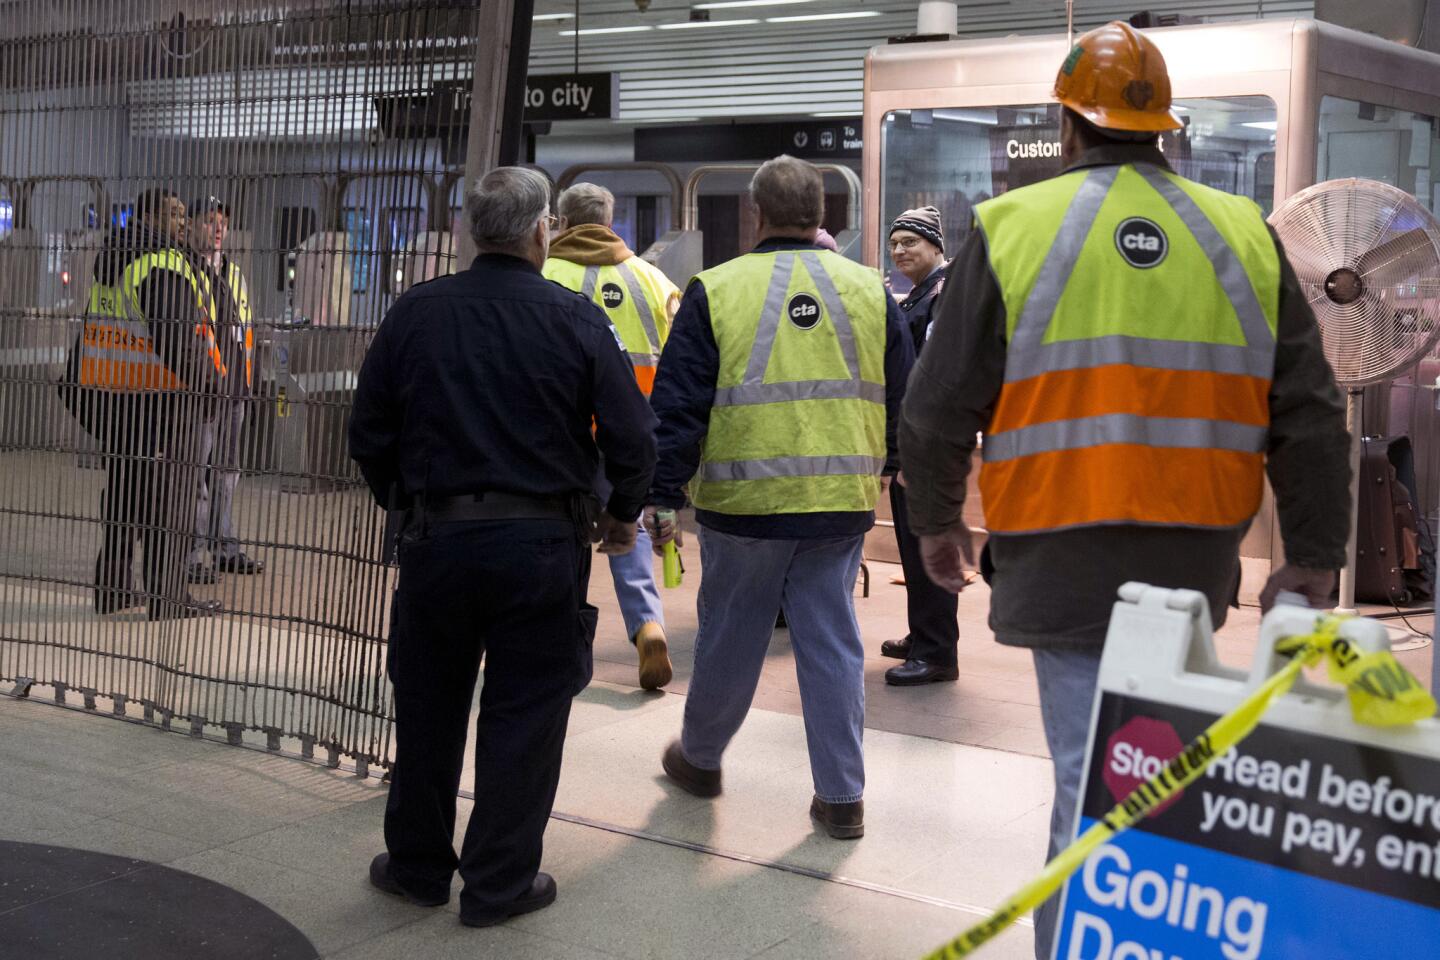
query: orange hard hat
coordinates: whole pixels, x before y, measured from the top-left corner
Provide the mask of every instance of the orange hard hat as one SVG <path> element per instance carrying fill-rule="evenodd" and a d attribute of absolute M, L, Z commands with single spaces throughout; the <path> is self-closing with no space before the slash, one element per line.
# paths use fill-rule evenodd
<path fill-rule="evenodd" d="M 1058 72 L 1053 95 L 1063 104 L 1099 128 L 1135 132 L 1158 132 L 1182 128 L 1182 122 L 1171 112 L 1171 86 L 1164 58 L 1157 46 L 1128 23 L 1115 21 L 1080 36 Z"/>

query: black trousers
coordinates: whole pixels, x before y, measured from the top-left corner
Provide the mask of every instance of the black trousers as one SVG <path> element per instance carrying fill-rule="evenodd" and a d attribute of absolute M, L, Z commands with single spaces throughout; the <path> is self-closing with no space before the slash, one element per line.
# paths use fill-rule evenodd
<path fill-rule="evenodd" d="M 143 584 L 152 610 L 163 611 L 167 602 L 183 602 L 188 594 L 184 579 L 184 557 L 194 520 L 196 471 L 193 428 L 167 404 L 149 396 L 113 403 L 104 434 L 106 481 L 102 499 L 102 547 L 96 563 L 95 583 L 98 591 L 132 591 L 135 542 L 141 543 Z"/>
<path fill-rule="evenodd" d="M 557 520 L 444 522 L 404 534 L 399 550 L 400 576 L 394 603 L 388 665 L 395 693 L 396 758 L 385 816 L 385 837 L 394 875 L 411 893 L 445 896 L 457 866 L 463 880 L 462 909 L 469 916 L 488 916 L 529 890 L 541 863 L 542 839 L 554 802 L 572 698 L 590 681 L 596 610 L 586 603 L 591 557 L 589 545 L 580 543 L 573 523 Z M 470 710 L 482 652 L 485 664 L 475 748 L 474 808 L 457 858 L 452 841 Z"/>
<path fill-rule="evenodd" d="M 906 585 L 908 622 L 911 645 L 910 657 L 952 667 L 957 661 L 958 627 L 958 597 L 935 585 L 924 570 L 918 538 L 911 532 L 908 521 L 908 510 L 904 488 L 892 480 L 889 486 L 893 518 Z"/>

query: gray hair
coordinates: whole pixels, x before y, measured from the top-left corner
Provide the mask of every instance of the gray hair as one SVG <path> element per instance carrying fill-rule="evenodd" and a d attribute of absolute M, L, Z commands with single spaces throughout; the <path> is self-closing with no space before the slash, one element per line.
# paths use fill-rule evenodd
<path fill-rule="evenodd" d="M 596 224 L 609 227 L 613 221 L 615 198 L 611 191 L 594 183 L 582 182 L 571 186 L 562 193 L 558 202 L 558 213 L 569 226 Z"/>
<path fill-rule="evenodd" d="M 523 246 L 541 218 L 546 215 L 551 193 L 549 181 L 540 172 L 520 167 L 499 167 L 488 172 L 469 189 L 466 200 L 472 238 L 478 247 L 491 249 Z"/>
<path fill-rule="evenodd" d="M 813 164 L 787 155 L 782 155 L 764 163 L 754 175 L 750 185 L 750 196 L 768 224 L 774 227 L 810 230 L 819 226 L 823 219 L 825 202 L 823 180 L 819 171 Z"/>

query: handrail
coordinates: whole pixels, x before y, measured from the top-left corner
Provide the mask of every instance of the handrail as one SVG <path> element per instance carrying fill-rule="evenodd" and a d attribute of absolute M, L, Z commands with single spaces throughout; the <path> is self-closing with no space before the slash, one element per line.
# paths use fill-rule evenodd
<path fill-rule="evenodd" d="M 698 230 L 698 185 L 705 177 L 715 173 L 752 174 L 759 169 L 760 164 L 710 164 L 696 167 L 686 180 L 681 228 L 688 230 Z M 860 210 L 862 199 L 862 186 L 859 176 L 847 166 L 831 163 L 815 163 L 815 167 L 823 173 L 834 173 L 845 181 L 850 202 L 847 206 L 847 230 L 860 230 Z"/>
<path fill-rule="evenodd" d="M 584 172 L 620 172 L 649 171 L 660 173 L 670 184 L 672 199 L 672 211 L 681 210 L 684 194 L 682 184 L 676 172 L 666 164 L 656 162 L 634 161 L 632 162 L 598 163 L 582 163 L 573 165 L 565 169 L 556 180 L 557 193 L 569 187 Z"/>

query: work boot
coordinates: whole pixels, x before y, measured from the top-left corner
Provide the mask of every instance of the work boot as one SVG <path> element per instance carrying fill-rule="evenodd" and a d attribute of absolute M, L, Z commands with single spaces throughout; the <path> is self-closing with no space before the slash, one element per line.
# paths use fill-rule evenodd
<path fill-rule="evenodd" d="M 721 770 L 707 770 L 694 766 L 684 757 L 680 742 L 676 740 L 669 745 L 662 756 L 662 767 L 670 780 L 691 794 L 704 798 L 712 798 L 721 794 Z"/>
<path fill-rule="evenodd" d="M 239 553 L 233 556 L 220 557 L 215 560 L 215 567 L 224 572 L 242 575 L 257 575 L 263 572 L 265 568 L 265 564 L 263 560 L 251 558 L 243 553 Z"/>
<path fill-rule="evenodd" d="M 187 581 L 192 584 L 211 585 L 219 582 L 219 575 L 214 567 L 208 567 L 201 564 L 191 564 L 187 570 Z"/>
<path fill-rule="evenodd" d="M 207 600 L 188 598 L 182 601 L 166 600 L 152 601 L 148 609 L 148 619 L 154 621 L 196 618 L 212 616 L 221 612 L 222 603 L 219 599 Z"/>
<path fill-rule="evenodd" d="M 369 869 L 369 882 L 378 889 L 391 894 L 402 897 L 415 905 L 429 907 L 445 905 L 449 902 L 449 891 L 442 897 L 437 894 L 425 896 L 415 894 L 408 890 L 395 878 L 390 869 L 390 853 L 376 854 L 371 863 Z"/>
<path fill-rule="evenodd" d="M 829 803 L 814 796 L 810 810 L 810 816 L 825 829 L 829 836 L 836 839 L 857 839 L 864 835 L 863 814 L 863 800 L 845 803 Z"/>
<path fill-rule="evenodd" d="M 528 892 L 503 906 L 498 912 L 480 912 L 467 908 L 462 895 L 460 918 L 462 924 L 472 927 L 488 927 L 502 922 L 512 917 L 536 911 L 554 903 L 557 896 L 557 886 L 552 876 L 543 872 L 538 872 Z"/>
<path fill-rule="evenodd" d="M 907 661 L 910 657 L 911 645 L 911 637 L 908 635 L 901 639 L 884 641 L 881 646 L 881 653 L 883 657 Z"/>
<path fill-rule="evenodd" d="M 640 686 L 646 690 L 657 690 L 669 683 L 673 675 L 673 668 L 669 658 L 666 636 L 663 626 L 657 622 L 650 621 L 643 623 L 633 639 L 637 650 L 639 661 L 638 673 Z"/>
<path fill-rule="evenodd" d="M 916 658 L 910 658 L 900 665 L 886 671 L 885 680 L 888 685 L 903 686 L 920 685 L 937 682 L 953 682 L 958 680 L 958 668 L 954 666 L 947 666 Z"/>

